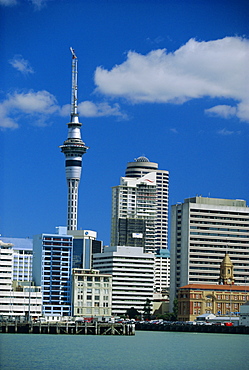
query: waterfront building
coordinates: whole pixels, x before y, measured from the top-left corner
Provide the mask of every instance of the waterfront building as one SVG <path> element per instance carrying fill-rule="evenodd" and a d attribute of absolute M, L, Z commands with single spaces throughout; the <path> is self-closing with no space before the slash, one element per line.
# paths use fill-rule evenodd
<path fill-rule="evenodd" d="M 115 315 L 122 315 L 126 314 L 127 310 L 133 307 L 142 313 L 147 299 L 151 301 L 153 300 L 153 292 L 154 284 L 153 280 L 154 272 L 154 254 L 150 253 L 144 253 L 143 248 L 139 247 L 115 246 L 117 247 L 105 247 L 103 253 L 93 254 L 93 268 L 99 270 L 101 274 L 108 274 L 112 275 L 112 313 Z"/>
<path fill-rule="evenodd" d="M 206 198 L 199 196 L 186 199 L 181 203 L 172 206 L 171 213 L 171 245 L 170 250 L 171 256 L 170 291 L 170 305 L 172 310 L 174 299 L 177 295 L 179 288 L 190 284 L 217 284 L 220 276 L 220 264 L 224 257 L 225 252 L 228 253 L 233 264 L 234 282 L 237 285 L 249 285 L 249 209 L 244 200 L 237 200 L 210 198 Z"/>
<path fill-rule="evenodd" d="M 218 315 L 234 316 L 239 315 L 242 306 L 247 301 L 249 301 L 249 286 L 245 286 L 229 284 L 225 285 L 205 284 L 188 284 L 188 285 L 181 287 L 178 292 L 178 321 L 191 321 L 195 320 L 197 316 L 204 314 L 212 313 Z"/>
<path fill-rule="evenodd" d="M 32 281 L 32 271 L 33 249 L 33 240 L 29 238 L 19 238 L 5 237 L 1 237 L 2 241 L 6 243 L 11 243 L 13 246 L 13 281 Z"/>
<path fill-rule="evenodd" d="M 90 230 L 72 230 L 67 233 L 73 236 L 73 263 L 72 267 L 79 269 L 92 269 L 92 257 L 93 253 L 101 253 L 102 251 L 103 245 L 102 241 L 97 241 L 97 232 Z"/>
<path fill-rule="evenodd" d="M 163 248 L 167 248 L 168 226 L 168 195 L 169 175 L 168 171 L 158 169 L 158 164 L 150 161 L 145 157 L 139 157 L 133 162 L 128 162 L 125 177 L 121 177 L 120 184 L 112 188 L 112 209 L 111 232 L 111 246 L 121 245 L 139 247 L 143 247 L 145 252 L 154 252 L 158 249 Z"/>
<path fill-rule="evenodd" d="M 194 320 L 199 315 L 213 314 L 234 316 L 239 314 L 240 306 L 244 304 L 245 301 L 249 300 L 249 286 L 242 286 L 234 285 L 234 273 L 233 264 L 227 253 L 226 253 L 220 265 L 219 285 L 205 284 L 190 284 L 180 288 L 178 294 L 178 320 L 183 321 Z"/>
<path fill-rule="evenodd" d="M 80 128 L 82 124 L 79 121 L 78 109 L 77 104 L 77 93 L 78 89 L 77 82 L 77 76 L 78 72 L 77 67 L 78 60 L 76 55 L 73 49 L 71 47 L 72 57 L 72 88 L 71 111 L 71 119 L 68 125 L 68 137 L 66 141 L 60 147 L 62 152 L 65 155 L 66 177 L 68 188 L 67 217 L 67 230 L 77 230 L 78 206 L 78 189 L 81 176 L 82 162 L 82 156 L 86 152 L 88 148 L 82 140 L 81 135 Z"/>
<path fill-rule="evenodd" d="M 100 274 L 98 270 L 86 269 L 82 269 L 74 268 L 72 273 L 73 291 L 73 316 L 84 317 L 110 317 L 112 313 L 112 276 L 107 274 Z"/>
<path fill-rule="evenodd" d="M 57 234 L 44 233 L 34 236 L 33 241 L 34 258 L 33 261 L 33 277 L 35 284 L 41 286 L 42 292 L 42 310 L 44 316 L 71 316 L 71 278 L 72 262 L 73 236 L 67 234 L 67 227 L 57 227 Z"/>
<path fill-rule="evenodd" d="M 41 307 L 42 299 L 40 287 L 35 287 L 31 281 L 21 281 L 13 280 L 14 262 L 14 247 L 12 243 L 6 243 L 0 240 L 0 315 L 16 317 L 16 316 L 37 317 L 41 315 Z"/>

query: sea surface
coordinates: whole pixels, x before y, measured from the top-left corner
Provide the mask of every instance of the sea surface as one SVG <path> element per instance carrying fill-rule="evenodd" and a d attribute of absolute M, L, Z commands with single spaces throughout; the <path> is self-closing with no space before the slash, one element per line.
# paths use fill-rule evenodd
<path fill-rule="evenodd" d="M 249 335 L 201 333 L 155 332 L 137 331 L 135 336 L 111 336 L 77 335 L 29 334 L 0 334 L 0 369 L 17 370 L 50 369 L 54 370 L 69 369 L 75 370 L 82 369 L 120 369 L 124 370 L 143 369 L 173 369 L 184 370 L 189 369 L 194 370 L 199 369 L 204 370 L 227 370 L 231 369 L 244 370 L 249 370 Z"/>

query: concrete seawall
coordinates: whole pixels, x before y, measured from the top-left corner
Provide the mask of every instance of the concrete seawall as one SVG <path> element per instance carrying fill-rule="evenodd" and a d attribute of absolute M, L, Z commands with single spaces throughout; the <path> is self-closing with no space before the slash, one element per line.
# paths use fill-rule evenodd
<path fill-rule="evenodd" d="M 188 325 L 166 324 L 162 324 L 142 323 L 136 323 L 136 330 L 155 331 L 166 331 L 185 332 L 208 333 L 215 333 L 238 334 L 249 334 L 249 327 L 243 326 L 230 326 L 208 325 Z"/>

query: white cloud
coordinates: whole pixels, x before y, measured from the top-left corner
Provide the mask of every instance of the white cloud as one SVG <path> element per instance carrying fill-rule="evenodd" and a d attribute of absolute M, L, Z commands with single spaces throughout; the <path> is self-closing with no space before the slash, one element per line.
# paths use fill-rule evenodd
<path fill-rule="evenodd" d="M 238 108 L 227 105 L 218 105 L 208 109 L 205 109 L 205 113 L 206 113 L 213 116 L 219 116 L 225 118 L 231 118 L 231 117 L 236 115 L 237 113 L 237 109 Z"/>
<path fill-rule="evenodd" d="M 59 113 L 61 116 L 68 116 L 70 115 L 70 111 L 71 107 L 70 104 L 66 104 L 62 106 Z"/>
<path fill-rule="evenodd" d="M 127 55 L 127 59 L 120 65 L 116 65 L 109 71 L 99 66 L 95 72 L 96 91 L 111 96 L 124 97 L 134 103 L 150 102 L 155 103 L 183 103 L 189 100 L 204 97 L 234 99 L 237 105 L 235 114 L 242 120 L 249 121 L 248 95 L 249 75 L 248 63 L 249 57 L 249 40 L 238 37 L 228 37 L 214 41 L 201 42 L 191 39 L 175 52 L 167 53 L 166 49 L 156 49 L 145 55 L 130 51 Z M 219 111 L 224 114 L 225 109 Z M 218 108 L 215 113 L 218 114 Z"/>
<path fill-rule="evenodd" d="M 41 10 L 46 4 L 48 0 L 29 0 L 32 4 L 33 5 L 35 10 Z"/>
<path fill-rule="evenodd" d="M 11 60 L 9 62 L 13 67 L 19 71 L 24 74 L 33 73 L 34 73 L 34 71 L 32 67 L 30 65 L 28 61 L 24 59 L 21 55 L 17 55 Z"/>
<path fill-rule="evenodd" d="M 17 0 L 0 0 L 0 5 L 7 6 L 13 6 L 18 4 Z"/>
<path fill-rule="evenodd" d="M 127 118 L 126 114 L 121 112 L 119 104 L 115 103 L 112 107 L 106 102 L 98 103 L 94 103 L 90 101 L 85 101 L 80 103 L 79 103 L 78 107 L 79 113 L 81 116 L 88 117 L 96 117 L 111 116 L 115 116 L 120 118 L 125 119 Z"/>
<path fill-rule="evenodd" d="M 46 4 L 48 0 L 28 0 L 33 6 L 35 10 L 41 10 Z M 7 6 L 14 6 L 19 4 L 20 2 L 17 0 L 0 0 L 0 5 Z M 24 0 L 20 0 L 22 1 Z"/>
<path fill-rule="evenodd" d="M 31 91 L 24 93 L 20 93 L 16 92 L 8 96 L 0 105 L 0 128 L 9 128 L 14 129 L 19 127 L 18 121 L 22 120 L 31 121 L 33 125 L 40 126 L 45 126 L 52 115 L 70 116 L 70 103 L 60 107 L 57 103 L 56 99 L 53 95 L 46 91 L 41 91 L 35 92 L 31 90 Z M 90 101 L 79 102 L 78 109 L 80 116 L 87 117 L 93 117 L 114 116 L 120 119 L 127 119 L 126 114 L 121 112 L 118 103 L 111 106 L 105 102 L 96 104 Z"/>
<path fill-rule="evenodd" d="M 16 121 L 8 116 L 8 109 L 3 103 L 1 104 L 0 105 L 0 128 L 9 128 L 14 129 L 18 128 L 18 125 Z"/>
<path fill-rule="evenodd" d="M 46 91 L 40 91 L 36 92 L 30 91 L 27 93 L 19 93 L 15 92 L 14 94 L 8 96 L 8 98 L 0 104 L 0 127 L 5 128 L 18 128 L 18 121 L 25 116 L 25 119 L 32 119 L 32 123 L 39 126 L 45 125 L 48 118 L 53 114 L 57 113 L 60 109 L 58 105 L 54 96 Z"/>
<path fill-rule="evenodd" d="M 120 107 L 117 103 L 112 106 L 107 103 L 108 102 L 95 103 L 91 101 L 84 101 L 78 104 L 78 111 L 80 116 L 85 117 L 96 117 L 111 116 L 115 116 L 121 119 L 127 119 L 127 115 L 124 113 L 120 111 Z M 63 105 L 60 111 L 60 115 L 65 116 L 71 115 L 70 114 L 70 104 Z"/>
<path fill-rule="evenodd" d="M 225 136 L 227 136 L 235 134 L 239 134 L 242 132 L 238 131 L 231 131 L 224 128 L 224 129 L 218 131 L 218 134 Z"/>
<path fill-rule="evenodd" d="M 35 92 L 31 91 L 27 93 L 16 93 L 10 97 L 8 104 L 15 108 L 16 108 L 25 113 L 30 114 L 34 113 L 45 114 L 50 114 L 56 112 L 59 108 L 56 102 L 56 98 L 53 95 L 46 91 L 41 91 Z"/>
<path fill-rule="evenodd" d="M 170 128 L 170 131 L 174 133 L 174 134 L 178 134 L 178 132 L 176 128 Z"/>

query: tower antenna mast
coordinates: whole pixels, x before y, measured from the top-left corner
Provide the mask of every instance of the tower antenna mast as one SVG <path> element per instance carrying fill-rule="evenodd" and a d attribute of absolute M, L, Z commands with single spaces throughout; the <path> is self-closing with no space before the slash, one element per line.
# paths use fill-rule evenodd
<path fill-rule="evenodd" d="M 74 116 L 78 115 L 77 106 L 77 99 L 78 101 L 77 94 L 78 87 L 77 83 L 77 79 L 78 69 L 77 71 L 78 65 L 78 60 L 74 50 L 71 46 L 70 49 L 70 50 L 72 54 L 72 89 L 71 108 L 71 120 Z"/>

